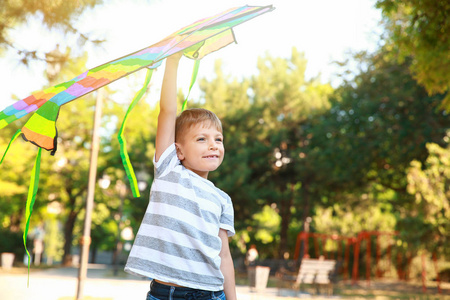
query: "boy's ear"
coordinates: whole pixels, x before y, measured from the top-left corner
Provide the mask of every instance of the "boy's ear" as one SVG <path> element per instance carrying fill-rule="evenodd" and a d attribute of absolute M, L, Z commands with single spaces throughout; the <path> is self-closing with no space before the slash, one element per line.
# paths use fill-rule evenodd
<path fill-rule="evenodd" d="M 180 161 L 183 161 L 185 157 L 184 156 L 182 151 L 181 148 L 178 143 L 175 143 L 177 156 Z"/>

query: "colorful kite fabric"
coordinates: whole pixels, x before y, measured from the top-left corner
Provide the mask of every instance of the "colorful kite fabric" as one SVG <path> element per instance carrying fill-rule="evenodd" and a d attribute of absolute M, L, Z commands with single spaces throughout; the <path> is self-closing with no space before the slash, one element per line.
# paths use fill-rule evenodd
<path fill-rule="evenodd" d="M 28 97 L 4 109 L 0 114 L 0 129 L 31 112 L 39 110 L 25 126 L 23 133 L 28 140 L 47 150 L 55 149 L 54 140 L 56 134 L 55 123 L 60 106 L 145 67 L 154 69 L 158 67 L 165 58 L 179 51 L 183 51 L 184 55 L 193 59 L 201 59 L 206 55 L 223 47 L 235 41 L 232 27 L 264 13 L 273 10 L 272 6 L 260 7 L 243 6 L 245 7 L 235 8 L 215 16 L 201 20 L 176 32 L 159 42 L 153 45 L 131 54 L 89 70 L 69 81 L 32 94 Z"/>
<path fill-rule="evenodd" d="M 274 9 L 271 5 L 269 6 L 246 6 L 230 9 L 217 15 L 203 19 L 183 28 L 157 43 L 138 51 L 89 70 L 71 80 L 32 94 L 28 97 L 17 102 L 0 112 L 0 129 L 31 112 L 36 111 L 22 128 L 16 132 L 5 152 L 0 163 L 2 163 L 11 144 L 21 133 L 23 138 L 39 147 L 30 182 L 30 190 L 28 194 L 26 216 L 27 221 L 26 228 L 28 229 L 29 221 L 36 195 L 39 178 L 39 169 L 41 152 L 42 148 L 51 151 L 53 156 L 57 147 L 57 132 L 56 123 L 61 105 L 65 104 L 123 77 L 144 68 L 149 68 L 144 86 L 134 98 L 125 116 L 119 132 L 119 140 L 121 148 L 121 157 L 135 197 L 139 196 L 136 179 L 127 152 L 123 132 L 128 115 L 144 93 L 150 81 L 152 70 L 158 67 L 166 57 L 181 51 L 186 57 L 197 60 L 194 70 L 190 88 L 192 88 L 198 69 L 198 61 L 206 55 L 222 48 L 236 41 L 232 28 L 244 22 Z M 26 230 L 24 234 L 24 241 L 26 241 Z"/>

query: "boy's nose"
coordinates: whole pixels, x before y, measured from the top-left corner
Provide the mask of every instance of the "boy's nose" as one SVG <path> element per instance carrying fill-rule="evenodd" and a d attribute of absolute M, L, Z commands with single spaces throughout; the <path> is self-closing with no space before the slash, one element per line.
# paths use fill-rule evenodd
<path fill-rule="evenodd" d="M 210 150 L 214 150 L 218 148 L 217 147 L 215 144 L 211 144 L 209 148 Z"/>

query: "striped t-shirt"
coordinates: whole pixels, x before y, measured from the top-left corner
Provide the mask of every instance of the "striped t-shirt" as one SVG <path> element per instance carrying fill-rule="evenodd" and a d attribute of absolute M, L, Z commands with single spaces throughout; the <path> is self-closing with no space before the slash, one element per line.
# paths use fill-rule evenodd
<path fill-rule="evenodd" d="M 177 158 L 175 145 L 173 144 L 164 151 L 158 162 L 154 161 L 155 171 L 155 178 L 152 185 L 149 204 L 129 255 L 125 270 L 130 273 L 187 287 L 213 291 L 223 290 L 224 277 L 220 269 L 221 260 L 219 255 L 221 248 L 221 240 L 219 236 L 219 228 L 227 230 L 230 237 L 234 234 L 234 212 L 230 197 L 218 188 L 210 181 L 185 168 Z"/>

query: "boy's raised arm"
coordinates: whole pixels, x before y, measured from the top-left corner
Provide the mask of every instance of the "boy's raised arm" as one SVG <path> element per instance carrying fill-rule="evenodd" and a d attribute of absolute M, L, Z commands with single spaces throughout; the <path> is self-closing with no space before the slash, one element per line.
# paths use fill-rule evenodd
<path fill-rule="evenodd" d="M 167 58 L 161 91 L 160 106 L 160 112 L 158 118 L 157 132 L 155 146 L 155 161 L 158 161 L 161 155 L 175 140 L 175 125 L 177 113 L 177 74 L 178 64 L 182 55 L 181 51 Z"/>

